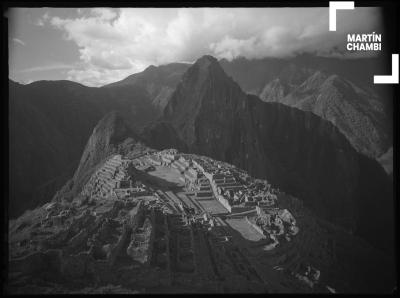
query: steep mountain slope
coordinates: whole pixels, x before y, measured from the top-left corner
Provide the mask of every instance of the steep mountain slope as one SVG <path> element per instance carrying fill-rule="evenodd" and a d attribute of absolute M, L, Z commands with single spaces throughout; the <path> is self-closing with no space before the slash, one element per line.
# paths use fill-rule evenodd
<path fill-rule="evenodd" d="M 189 68 L 190 64 L 180 63 L 172 63 L 156 67 L 152 65 L 147 68 L 142 72 L 131 75 L 120 81 L 103 86 L 105 88 L 113 88 L 121 86 L 134 86 L 143 89 L 151 100 L 153 106 L 162 112 L 166 105 L 170 96 L 186 70 Z"/>
<path fill-rule="evenodd" d="M 94 129 L 93 132 L 88 141 L 83 152 L 79 165 L 73 177 L 74 180 L 80 180 L 83 175 L 88 171 L 98 164 L 102 160 L 119 149 L 119 145 L 125 140 L 130 137 L 134 137 L 135 135 L 129 128 L 127 124 L 118 112 L 113 111 L 105 115 L 99 122 Z"/>
<path fill-rule="evenodd" d="M 73 172 L 80 155 L 88 129 L 99 115 L 99 111 L 85 102 L 69 101 L 64 97 L 57 94 L 65 94 L 61 85 L 68 89 L 61 81 L 55 89 L 41 93 L 47 95 L 42 97 L 40 93 L 34 86 L 25 86 L 10 82 L 9 92 L 10 100 L 9 122 L 10 126 L 10 191 L 9 206 L 10 216 L 14 216 L 28 208 L 36 206 L 42 200 L 40 188 L 49 181 L 53 181 L 46 185 L 45 197 L 50 198 L 54 193 L 55 189 L 59 188 Z M 51 92 L 59 97 L 56 104 L 50 96 Z M 85 88 L 74 83 L 75 88 Z M 61 176 L 61 181 L 55 178 Z M 47 197 L 47 192 L 53 193 Z"/>
<path fill-rule="evenodd" d="M 317 71 L 300 85 L 287 95 L 274 100 L 305 111 L 309 111 L 333 123 L 347 138 L 356 150 L 374 158 L 382 155 L 391 146 L 392 142 L 389 132 L 390 131 L 388 117 L 385 112 L 383 103 L 376 96 L 368 93 L 347 80 L 336 75 L 331 75 Z"/>
<path fill-rule="evenodd" d="M 294 63 L 291 63 L 286 66 L 284 66 L 274 79 L 268 82 L 263 88 L 259 94 L 260 98 L 265 101 L 278 101 L 292 91 L 301 84 L 311 75 L 316 71 L 309 68 L 296 66 Z"/>
<path fill-rule="evenodd" d="M 10 193 L 9 204 L 10 216 L 14 217 L 25 210 L 50 199 L 58 188 L 71 176 L 75 167 L 77 166 L 85 144 L 96 123 L 110 110 L 119 110 L 129 121 L 129 125 L 138 129 L 152 121 L 157 114 L 145 93 L 133 86 L 123 86 L 111 89 L 91 88 L 75 83 L 67 81 L 41 81 L 26 85 L 19 84 L 9 81 L 9 100 L 10 148 Z"/>
<path fill-rule="evenodd" d="M 310 112 L 306 112 L 276 103 L 266 103 L 254 96 L 246 95 L 234 81 L 226 75 L 214 57 L 204 56 L 188 69 L 166 107 L 162 127 L 164 132 L 176 133 L 181 141 L 184 142 L 188 151 L 205 155 L 232 163 L 247 170 L 252 174 L 259 177 L 266 177 L 274 184 L 286 191 L 299 197 L 320 216 L 358 233 L 377 245 L 388 247 L 392 233 L 392 201 L 391 184 L 386 174 L 376 161 L 371 160 L 356 152 L 347 140 L 334 125 Z M 147 131 L 145 135 L 150 143 L 160 148 L 159 142 L 148 137 L 157 133 Z M 377 232 L 384 229 L 388 232 L 379 240 L 372 236 L 371 231 Z M 166 142 L 162 147 L 166 148 L 173 144 Z M 373 224 L 367 219 L 372 217 L 376 219 Z M 151 130 L 158 130 L 157 124 Z M 170 139 L 175 140 L 176 136 L 172 135 Z M 381 213 L 375 214 L 378 207 Z"/>
<path fill-rule="evenodd" d="M 325 119 L 330 121 L 340 129 L 357 151 L 374 158 L 378 158 L 389 149 L 392 143 L 390 89 L 372 84 L 372 78 L 375 73 L 383 73 L 384 63 L 379 58 L 346 60 L 318 57 L 308 54 L 303 54 L 292 58 L 284 59 L 270 58 L 251 60 L 240 58 L 230 61 L 222 59 L 220 63 L 225 72 L 233 78 L 245 92 L 259 96 L 264 101 L 280 102 L 306 111 L 310 111 Z M 167 104 L 174 89 L 184 73 L 190 65 L 188 64 L 172 63 L 157 67 L 151 66 L 141 73 L 134 74 L 121 81 L 105 86 L 106 87 L 129 85 L 139 86 L 146 91 L 154 106 L 162 112 Z M 325 85 L 324 95 L 319 89 L 326 79 L 314 82 L 321 72 L 330 74 L 336 77 L 336 84 L 332 78 Z M 314 107 L 314 101 L 320 96 L 331 99 L 318 101 L 318 107 Z M 304 97 L 313 98 L 313 100 L 304 100 Z M 336 109 L 339 105 L 343 105 L 343 109 Z M 335 86 L 326 87 L 330 84 Z M 337 85 L 346 86 L 342 88 Z"/>
<path fill-rule="evenodd" d="M 372 79 L 374 74 L 385 73 L 385 67 L 384 58 L 343 60 L 339 59 L 318 57 L 306 53 L 289 59 L 279 59 L 269 58 L 258 60 L 249 60 L 241 58 L 231 61 L 222 60 L 221 64 L 225 71 L 229 75 L 248 93 L 258 95 L 262 100 L 270 102 L 280 102 L 306 111 L 310 111 L 333 123 L 345 135 L 356 150 L 369 156 L 377 159 L 389 149 L 392 144 L 392 91 L 390 87 L 374 85 Z"/>
<path fill-rule="evenodd" d="M 137 140 L 137 136 L 129 127 L 127 123 L 119 112 L 113 111 L 104 116 L 95 127 L 86 145 L 78 166 L 73 176 L 53 198 L 57 201 L 63 199 L 72 199 L 81 189 L 95 169 L 100 164 L 110 155 L 132 150 L 136 146 L 140 146 Z"/>
<path fill-rule="evenodd" d="M 264 101 L 280 102 L 306 111 L 310 111 L 335 124 L 358 151 L 377 159 L 392 145 L 391 130 L 391 115 L 390 93 L 388 89 L 384 87 L 373 85 L 371 79 L 375 73 L 382 73 L 383 64 L 380 59 L 367 59 L 343 60 L 332 58 L 317 57 L 309 54 L 306 54 L 287 59 L 268 58 L 255 60 L 240 58 L 230 61 L 222 59 L 220 63 L 225 72 L 233 78 L 246 93 L 258 95 Z M 190 64 L 172 63 L 157 67 L 151 66 L 141 73 L 134 74 L 121 81 L 104 86 L 109 87 L 125 85 L 137 86 L 145 90 L 153 104 L 161 113 L 167 104 L 174 89 Z M 320 88 L 327 78 L 319 82 L 313 82 L 319 74 L 326 72 L 335 76 L 340 83 L 334 84 L 334 79 L 324 85 L 332 84 L 336 86 L 329 87 L 325 86 L 324 98 L 329 97 L 331 100 L 318 100 L 318 107 L 313 107 L 314 103 L 309 100 L 304 101 L 304 97 L 317 99 L 321 94 Z M 334 108 L 344 103 L 342 110 Z M 346 85 L 346 88 L 341 88 L 336 85 Z M 305 103 L 296 103 L 297 100 Z M 330 95 L 329 91 L 336 94 Z M 291 98 L 286 100 L 286 95 Z"/>

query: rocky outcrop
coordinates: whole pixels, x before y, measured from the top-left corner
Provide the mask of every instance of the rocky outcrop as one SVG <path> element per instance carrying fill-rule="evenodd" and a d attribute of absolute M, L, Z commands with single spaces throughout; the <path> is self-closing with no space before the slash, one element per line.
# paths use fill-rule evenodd
<path fill-rule="evenodd" d="M 126 152 L 130 150 L 137 144 L 135 140 L 137 138 L 134 132 L 131 130 L 122 117 L 120 113 L 113 111 L 103 117 L 94 129 L 92 134 L 87 143 L 78 167 L 73 177 L 56 195 L 54 200 L 59 200 L 62 198 L 66 198 L 71 199 L 80 192 L 84 184 L 87 182 L 97 166 L 106 160 L 106 158 L 113 154 Z M 127 139 L 131 139 L 131 142 L 126 142 Z"/>
<path fill-rule="evenodd" d="M 260 94 L 260 98 L 263 100 L 267 102 L 279 102 L 283 97 L 287 95 L 288 91 L 288 86 L 284 83 L 279 80 L 280 79 L 275 79 L 267 84 L 263 89 Z"/>
<path fill-rule="evenodd" d="M 149 264 L 151 256 L 152 236 L 153 229 L 153 225 L 150 219 L 146 218 L 144 222 L 142 227 L 138 227 L 132 234 L 129 244 L 126 250 L 127 255 L 128 255 L 134 260 L 142 264 Z"/>

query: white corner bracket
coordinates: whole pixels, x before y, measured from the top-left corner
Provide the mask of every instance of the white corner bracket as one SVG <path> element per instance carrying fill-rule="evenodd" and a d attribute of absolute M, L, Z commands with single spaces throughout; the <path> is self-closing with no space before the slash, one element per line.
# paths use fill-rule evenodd
<path fill-rule="evenodd" d="M 354 1 L 329 1 L 329 31 L 336 31 L 336 11 L 339 10 L 353 10 L 354 8 Z"/>
<path fill-rule="evenodd" d="M 392 54 L 392 75 L 374 75 L 374 84 L 398 84 L 399 82 L 399 54 Z"/>

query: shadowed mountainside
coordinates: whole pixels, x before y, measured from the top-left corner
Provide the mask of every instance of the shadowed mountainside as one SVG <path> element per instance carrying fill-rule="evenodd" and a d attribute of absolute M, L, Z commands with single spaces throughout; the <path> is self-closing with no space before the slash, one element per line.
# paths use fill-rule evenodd
<path fill-rule="evenodd" d="M 380 58 L 344 60 L 332 58 L 317 57 L 308 54 L 304 54 L 288 59 L 267 58 L 258 60 L 237 59 L 231 62 L 221 60 L 221 65 L 227 74 L 231 76 L 245 92 L 259 96 L 262 100 L 270 102 L 279 102 L 306 111 L 310 111 L 337 126 L 350 142 L 356 150 L 378 160 L 392 145 L 392 91 L 390 87 L 375 85 L 372 80 L 374 74 L 386 73 L 384 60 Z"/>
<path fill-rule="evenodd" d="M 112 154 L 121 153 L 132 150 L 136 146 L 141 146 L 136 135 L 129 127 L 127 123 L 119 112 L 113 111 L 104 116 L 98 123 L 94 129 L 86 145 L 78 166 L 73 176 L 53 198 L 56 201 L 63 199 L 71 200 L 79 193 L 82 187 L 87 181 L 96 168 L 108 157 Z"/>
<path fill-rule="evenodd" d="M 310 111 L 337 126 L 350 142 L 356 150 L 378 160 L 392 146 L 391 95 L 390 88 L 383 86 L 374 85 L 371 78 L 377 73 L 384 73 L 384 63 L 378 58 L 366 59 L 342 60 L 334 58 L 325 58 L 304 54 L 288 59 L 268 58 L 252 60 L 238 58 L 232 61 L 221 59 L 220 64 L 224 70 L 245 92 L 259 96 L 262 100 L 278 102 L 306 111 Z M 178 63 L 172 63 L 156 67 L 151 66 L 142 72 L 132 75 L 121 81 L 104 86 L 107 87 L 126 85 L 139 86 L 144 89 L 152 99 L 152 104 L 162 112 L 169 100 L 176 86 L 190 65 Z M 383 165 L 386 170 L 390 168 Z"/>
<path fill-rule="evenodd" d="M 103 88 L 111 88 L 123 86 L 134 86 L 140 88 L 146 92 L 151 101 L 152 105 L 161 112 L 162 112 L 168 102 L 170 96 L 184 73 L 190 66 L 190 64 L 180 63 L 171 63 L 166 65 L 162 65 L 157 67 L 152 65 L 147 68 L 142 72 L 136 73 L 120 81 L 103 86 Z"/>
<path fill-rule="evenodd" d="M 373 158 L 379 157 L 386 152 L 392 143 L 388 118 L 386 114 L 384 106 L 381 100 L 372 94 L 370 94 L 356 86 L 349 81 L 341 77 L 317 71 L 313 74 L 297 87 L 288 87 L 285 83 L 278 79 L 271 82 L 264 89 L 261 98 L 265 101 L 279 102 L 289 106 L 295 107 L 304 111 L 309 111 L 334 124 L 347 138 L 356 150 Z M 286 92 L 289 88 L 293 88 L 291 92 Z"/>
<path fill-rule="evenodd" d="M 267 177 L 273 184 L 300 198 L 320 216 L 361 235 L 377 246 L 391 248 L 393 224 L 392 211 L 392 184 L 381 166 L 374 160 L 368 158 L 356 151 L 341 132 L 329 122 L 311 113 L 292 108 L 278 103 L 267 103 L 252 95 L 246 95 L 234 81 L 226 75 L 214 57 L 204 56 L 188 69 L 166 107 L 162 121 L 145 131 L 144 136 L 150 144 L 160 149 L 176 145 L 180 141 L 189 152 L 210 156 L 216 159 L 227 161 L 247 170 L 256 177 Z M 378 240 L 371 231 L 387 231 Z M 162 135 L 165 143 L 151 137 Z M 168 141 L 167 133 L 171 133 Z M 376 219 L 372 223 L 370 217 Z"/>
<path fill-rule="evenodd" d="M 10 178 L 10 189 L 9 208 L 11 218 L 26 210 L 51 199 L 57 189 L 70 177 L 77 166 L 84 147 L 96 123 L 108 112 L 112 110 L 119 110 L 131 129 L 139 129 L 157 117 L 158 113 L 142 90 L 133 86 L 125 86 L 109 89 L 87 87 L 70 81 L 40 81 L 27 85 L 23 85 L 10 81 L 9 86 L 10 166 L 9 170 Z"/>

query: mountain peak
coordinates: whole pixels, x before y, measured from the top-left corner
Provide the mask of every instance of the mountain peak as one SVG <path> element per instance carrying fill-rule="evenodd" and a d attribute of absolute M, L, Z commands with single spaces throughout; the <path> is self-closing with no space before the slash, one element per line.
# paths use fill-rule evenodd
<path fill-rule="evenodd" d="M 175 129 L 180 128 L 179 132 L 182 139 L 187 139 L 189 144 L 195 140 L 194 122 L 199 114 L 206 115 L 211 114 L 212 110 L 231 111 L 245 100 L 246 96 L 237 84 L 228 76 L 220 65 L 217 59 L 209 55 L 205 55 L 197 60 L 187 71 L 173 94 L 164 110 L 164 120 L 171 123 Z M 207 118 L 212 122 L 219 122 L 213 118 Z M 233 115 L 229 114 L 229 117 Z"/>
<path fill-rule="evenodd" d="M 210 55 L 205 55 L 201 57 L 195 62 L 195 65 L 197 65 L 201 67 L 208 67 L 210 65 L 219 65 L 218 60 L 214 57 Z"/>
<path fill-rule="evenodd" d="M 150 65 L 142 72 L 147 72 L 156 70 L 158 68 L 154 65 Z"/>
<path fill-rule="evenodd" d="M 303 88 L 309 89 L 309 90 L 318 88 L 327 80 L 329 76 L 326 72 L 318 70 L 306 80 L 303 83 L 300 87 Z"/>
<path fill-rule="evenodd" d="M 216 58 L 210 55 L 204 55 L 197 60 L 188 70 L 185 74 L 186 78 L 191 80 L 193 79 L 197 80 L 201 77 L 206 78 L 215 77 L 223 78 L 228 77 L 225 72 Z"/>
<path fill-rule="evenodd" d="M 326 83 L 330 83 L 339 86 L 348 85 L 348 81 L 344 78 L 336 74 L 332 74 L 326 79 Z"/>
<path fill-rule="evenodd" d="M 197 58 L 197 62 L 205 61 L 214 62 L 218 62 L 218 60 L 214 57 L 211 55 L 204 55 L 198 59 Z"/>

